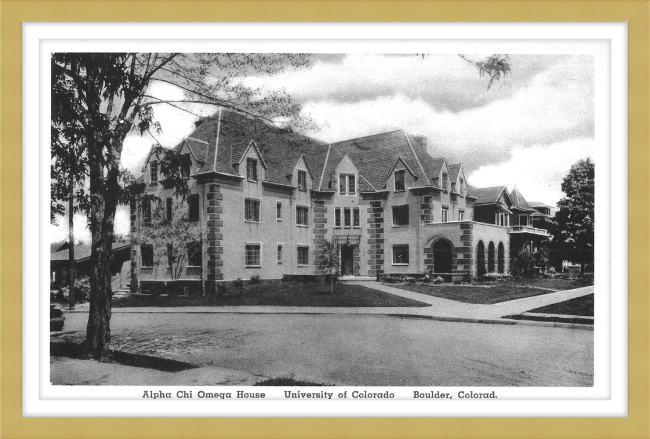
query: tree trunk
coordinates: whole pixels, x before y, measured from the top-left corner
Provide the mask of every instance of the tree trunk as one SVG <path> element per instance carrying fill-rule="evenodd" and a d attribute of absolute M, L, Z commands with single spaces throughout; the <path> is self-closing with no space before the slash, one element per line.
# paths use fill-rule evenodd
<path fill-rule="evenodd" d="M 74 311 L 75 307 L 75 265 L 75 253 L 74 228 L 74 202 L 73 198 L 74 186 L 74 176 L 71 165 L 70 173 L 69 216 L 69 266 L 68 289 L 69 309 Z"/>

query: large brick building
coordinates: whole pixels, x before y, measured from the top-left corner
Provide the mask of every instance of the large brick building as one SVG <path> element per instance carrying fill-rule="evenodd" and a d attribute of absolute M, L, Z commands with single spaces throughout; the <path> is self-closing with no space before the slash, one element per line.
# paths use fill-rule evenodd
<path fill-rule="evenodd" d="M 160 174 L 157 157 L 150 153 L 137 184 L 140 196 L 131 206 L 131 243 L 132 289 L 171 278 L 162 249 L 154 248 L 142 232 L 144 223 L 151 220 L 151 203 L 143 195 L 154 195 L 171 214 L 173 206 L 183 202 L 200 238 L 187 248 L 200 249 L 191 256 L 178 278 L 209 292 L 220 281 L 257 276 L 273 279 L 288 274 L 319 274 L 322 244 L 326 239 L 340 244 L 341 274 L 345 276 L 375 276 L 384 273 L 439 275 L 448 280 L 470 280 L 488 271 L 505 272 L 509 270 L 511 226 L 499 213 L 506 213 L 509 219 L 517 211 L 507 191 L 475 189 L 469 185 L 462 164 L 450 164 L 445 157 L 434 158 L 427 153 L 426 139 L 399 130 L 327 145 L 304 137 L 282 135 L 261 129 L 260 122 L 223 110 L 198 122 L 195 131 L 176 146 L 175 151 L 187 157 L 187 167 L 184 171 L 192 194 L 185 202 L 173 197 L 174 190 Z"/>

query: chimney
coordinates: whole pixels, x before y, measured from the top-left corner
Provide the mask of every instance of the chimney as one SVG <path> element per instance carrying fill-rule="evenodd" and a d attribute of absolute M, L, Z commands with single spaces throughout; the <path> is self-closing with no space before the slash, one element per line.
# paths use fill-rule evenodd
<path fill-rule="evenodd" d="M 427 147 L 427 136 L 423 136 L 419 135 L 421 136 L 413 136 L 413 137 L 422 147 L 426 149 Z"/>

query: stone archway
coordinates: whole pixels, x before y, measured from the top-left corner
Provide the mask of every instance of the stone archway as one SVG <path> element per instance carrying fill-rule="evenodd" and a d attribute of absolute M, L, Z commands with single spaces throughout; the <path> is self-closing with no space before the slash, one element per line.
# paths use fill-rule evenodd
<path fill-rule="evenodd" d="M 494 244 L 491 240 L 488 246 L 488 272 L 491 273 L 495 272 L 495 248 Z"/>
<path fill-rule="evenodd" d="M 486 273 L 485 262 L 485 248 L 484 244 L 482 240 L 480 240 L 477 245 L 476 261 L 477 271 L 476 275 L 479 279 Z"/>
<path fill-rule="evenodd" d="M 439 239 L 433 243 L 432 248 L 433 252 L 434 272 L 437 275 L 441 275 L 447 281 L 451 281 L 453 252 L 453 246 L 447 239 Z"/>
<path fill-rule="evenodd" d="M 498 246 L 497 260 L 498 272 L 499 273 L 504 273 L 505 271 L 505 253 L 504 246 L 502 242 L 500 242 Z"/>

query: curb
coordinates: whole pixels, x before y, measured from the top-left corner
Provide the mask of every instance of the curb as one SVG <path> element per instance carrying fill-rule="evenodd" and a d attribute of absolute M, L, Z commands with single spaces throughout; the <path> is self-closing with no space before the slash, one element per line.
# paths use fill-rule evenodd
<path fill-rule="evenodd" d="M 504 325 L 519 325 L 534 326 L 553 327 L 575 329 L 589 330 L 593 331 L 595 325 L 586 325 L 570 323 L 534 321 L 526 320 L 494 319 L 481 319 L 465 318 L 447 317 L 427 316 L 408 314 L 387 314 L 387 316 L 394 317 L 409 318 L 424 319 L 428 320 L 452 322 L 472 323 Z"/>

